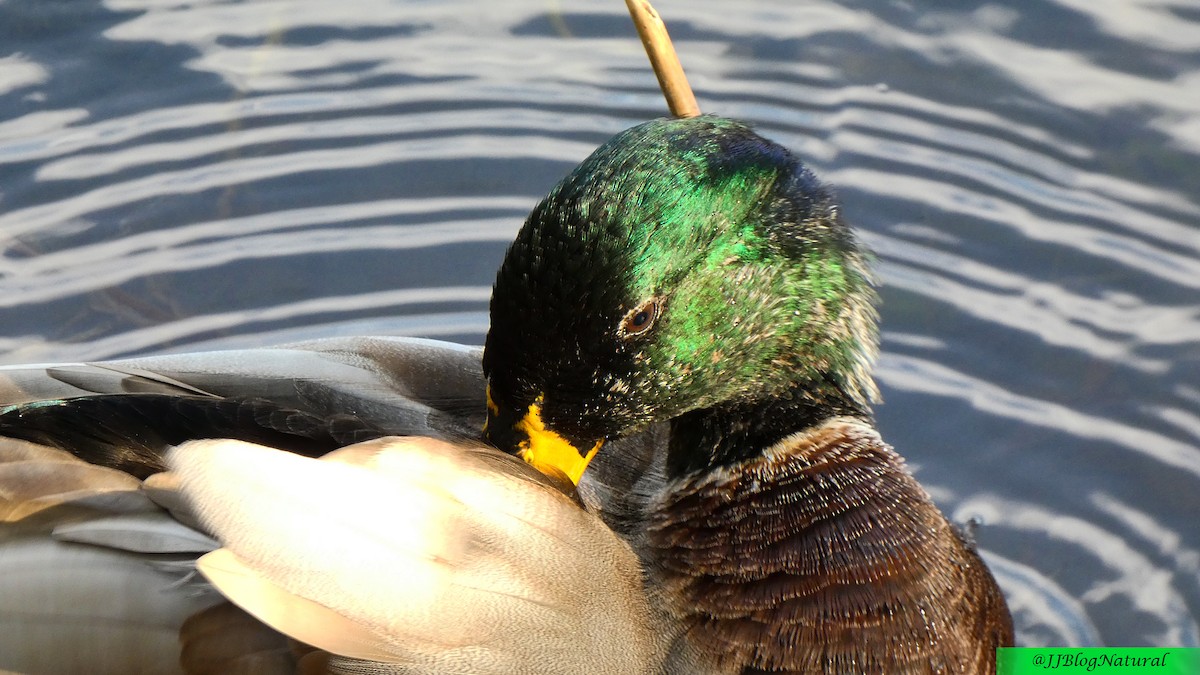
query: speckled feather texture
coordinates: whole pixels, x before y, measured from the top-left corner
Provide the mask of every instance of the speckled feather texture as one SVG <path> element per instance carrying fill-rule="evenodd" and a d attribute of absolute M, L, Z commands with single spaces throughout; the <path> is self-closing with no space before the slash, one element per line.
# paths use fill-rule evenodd
<path fill-rule="evenodd" d="M 717 658 L 717 668 L 733 663 L 741 673 L 980 673 L 995 672 L 995 644 L 1012 644 L 1012 625 L 1005 603 L 981 559 L 962 539 L 871 426 L 853 418 L 833 418 L 814 428 L 783 439 L 758 457 L 736 466 L 668 483 L 648 508 L 647 558 L 656 561 L 652 574 L 671 602 L 672 614 L 687 625 L 685 639 L 706 645 Z"/>

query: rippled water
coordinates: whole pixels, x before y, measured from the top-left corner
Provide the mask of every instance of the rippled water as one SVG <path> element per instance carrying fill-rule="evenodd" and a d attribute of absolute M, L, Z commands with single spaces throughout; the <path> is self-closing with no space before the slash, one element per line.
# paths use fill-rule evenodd
<path fill-rule="evenodd" d="M 836 185 L 846 214 L 877 253 L 883 300 L 880 425 L 947 512 L 960 521 L 979 517 L 978 539 L 1011 601 L 1021 644 L 1200 645 L 1200 103 L 1200 12 L 1192 0 L 1063 0 L 1020 3 L 1021 10 L 981 2 L 746 2 L 659 0 L 704 110 L 743 119 L 802 154 L 822 177 Z M 0 363 L 93 359 L 157 352 L 245 346 L 320 336 L 386 333 L 481 342 L 493 271 L 526 211 L 561 175 L 612 133 L 665 111 L 622 4 L 616 0 L 466 2 L 130 0 L 3 0 L 0 17 Z"/>

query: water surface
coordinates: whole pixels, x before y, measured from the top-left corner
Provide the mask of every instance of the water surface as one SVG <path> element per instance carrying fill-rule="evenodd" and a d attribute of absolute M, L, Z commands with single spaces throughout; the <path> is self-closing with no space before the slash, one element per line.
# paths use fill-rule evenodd
<path fill-rule="evenodd" d="M 741 118 L 797 152 L 837 190 L 845 214 L 876 253 L 883 303 L 880 427 L 953 519 L 981 521 L 976 537 L 1010 599 L 1022 645 L 1200 645 L 1200 302 L 1200 12 L 1189 0 L 1047 0 L 1006 7 L 986 2 L 660 1 L 704 111 Z M 333 335 L 405 334 L 481 343 L 493 271 L 526 212 L 560 176 L 616 131 L 665 112 L 622 3 L 612 0 L 466 2 L 133 0 L 4 0 L 0 16 L 0 363 L 73 361 L 172 351 L 249 346 Z"/>

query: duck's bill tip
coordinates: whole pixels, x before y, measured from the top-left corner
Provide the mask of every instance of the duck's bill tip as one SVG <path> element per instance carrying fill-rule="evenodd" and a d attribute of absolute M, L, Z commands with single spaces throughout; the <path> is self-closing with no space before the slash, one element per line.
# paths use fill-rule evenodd
<path fill-rule="evenodd" d="M 578 485 L 585 470 L 604 442 L 599 440 L 589 449 L 578 448 L 553 432 L 530 434 L 527 448 L 524 443 L 517 455 L 547 476 L 554 477 L 558 475 L 564 476 L 574 485 Z"/>
<path fill-rule="evenodd" d="M 585 470 L 603 444 L 603 440 L 584 442 L 573 442 L 545 425 L 541 413 L 541 396 L 528 406 L 523 415 L 518 411 L 516 415 L 507 415 L 489 399 L 489 418 L 484 434 L 501 449 L 516 455 L 551 479 L 565 479 L 577 486 Z"/>

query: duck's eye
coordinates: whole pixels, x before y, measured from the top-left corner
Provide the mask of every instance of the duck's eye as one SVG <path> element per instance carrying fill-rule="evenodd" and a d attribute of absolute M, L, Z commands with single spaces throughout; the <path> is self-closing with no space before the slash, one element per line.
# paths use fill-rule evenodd
<path fill-rule="evenodd" d="M 628 312 L 623 319 L 620 329 L 621 337 L 630 337 L 643 334 L 652 327 L 659 313 L 659 302 L 653 298 L 645 301 Z"/>

